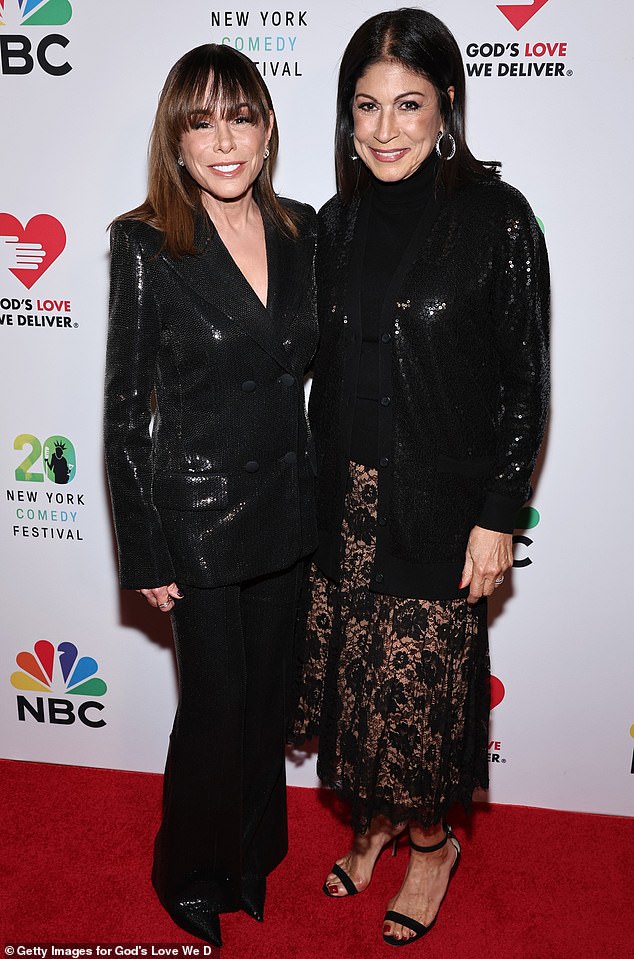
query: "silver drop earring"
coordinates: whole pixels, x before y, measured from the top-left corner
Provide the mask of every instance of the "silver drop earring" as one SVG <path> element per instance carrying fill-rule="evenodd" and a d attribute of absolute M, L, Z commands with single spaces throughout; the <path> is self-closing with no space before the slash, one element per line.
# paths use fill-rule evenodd
<path fill-rule="evenodd" d="M 263 159 L 266 160 L 270 155 L 270 151 L 267 146 L 267 148 L 265 148 L 263 155 Z"/>
<path fill-rule="evenodd" d="M 350 159 L 353 161 L 355 161 L 359 159 L 358 155 L 357 155 L 353 153 L 351 154 L 350 155 Z M 354 138 L 354 132 L 350 134 L 351 138 Z"/>
<path fill-rule="evenodd" d="M 439 131 L 436 140 L 435 149 L 438 156 L 442 159 L 447 160 L 451 160 L 454 156 L 456 152 L 456 146 L 455 139 L 452 134 L 443 131 Z M 445 137 L 450 145 L 450 153 L 444 158 L 441 149 L 441 143 Z"/>
<path fill-rule="evenodd" d="M 181 155 L 179 154 L 177 158 L 177 162 L 180 167 L 184 167 L 184 161 Z"/>

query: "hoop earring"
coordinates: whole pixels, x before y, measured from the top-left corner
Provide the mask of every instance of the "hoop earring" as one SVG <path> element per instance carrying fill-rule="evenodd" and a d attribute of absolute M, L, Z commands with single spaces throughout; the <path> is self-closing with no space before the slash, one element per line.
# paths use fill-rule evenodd
<path fill-rule="evenodd" d="M 456 150 L 456 146 L 455 139 L 451 133 L 439 131 L 436 138 L 435 151 L 440 158 L 444 160 L 450 160 L 455 156 Z M 446 137 L 450 144 L 450 152 L 447 156 L 443 156 L 441 149 L 441 143 L 445 137 Z"/>
<path fill-rule="evenodd" d="M 177 162 L 180 167 L 184 167 L 184 161 L 181 155 L 179 153 L 179 155 L 177 158 Z"/>
<path fill-rule="evenodd" d="M 270 151 L 267 146 L 267 148 L 265 148 L 263 155 L 263 159 L 266 160 L 270 155 Z"/>

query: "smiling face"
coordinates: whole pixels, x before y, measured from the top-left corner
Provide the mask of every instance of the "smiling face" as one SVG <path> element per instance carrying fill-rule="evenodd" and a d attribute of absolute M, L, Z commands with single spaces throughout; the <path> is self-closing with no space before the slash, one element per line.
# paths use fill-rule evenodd
<path fill-rule="evenodd" d="M 185 168 L 201 190 L 203 205 L 207 206 L 209 202 L 235 200 L 249 194 L 262 168 L 264 155 L 273 126 L 273 115 L 271 111 L 266 125 L 247 103 L 241 103 L 236 110 L 225 115 L 219 110 L 213 113 L 202 112 L 192 117 L 190 127 L 180 136 L 179 147 Z"/>
<path fill-rule="evenodd" d="M 434 149 L 438 133 L 443 129 L 437 91 L 429 81 L 395 61 L 380 61 L 370 65 L 356 83 L 352 109 L 354 125 L 354 141 L 355 151 L 373 174 L 382 181 L 395 182 L 411 176 Z M 449 87 L 448 94 L 453 101 L 453 87 Z"/>

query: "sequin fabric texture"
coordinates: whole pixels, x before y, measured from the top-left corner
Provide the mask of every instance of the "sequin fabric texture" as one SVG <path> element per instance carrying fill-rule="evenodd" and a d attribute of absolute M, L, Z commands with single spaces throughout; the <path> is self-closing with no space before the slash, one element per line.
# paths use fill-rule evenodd
<path fill-rule="evenodd" d="M 458 596 L 455 571 L 462 563 L 470 529 L 476 524 L 502 531 L 512 531 L 517 510 L 530 495 L 530 480 L 545 427 L 548 404 L 549 276 L 544 238 L 525 198 L 509 184 L 494 179 L 473 183 L 439 200 L 437 216 L 392 298 L 384 307 L 384 319 L 389 329 L 390 429 L 380 450 L 378 508 L 386 523 L 378 532 L 373 571 L 380 573 L 386 554 L 395 563 L 440 570 L 429 578 L 434 588 L 417 596 Z M 355 226 L 359 210 L 358 200 L 345 207 L 335 197 L 321 210 L 317 271 L 321 338 L 309 408 L 317 446 L 319 483 L 318 516 L 321 543 L 339 543 L 349 462 L 349 404 L 345 393 L 348 365 L 359 340 L 360 320 L 348 298 L 349 276 L 354 270 Z M 328 563 L 320 557 L 320 568 L 337 579 L 341 552 Z M 390 592 L 386 580 L 375 588 Z"/>
<path fill-rule="evenodd" d="M 161 234 L 146 224 L 131 220 L 115 222 L 112 233 L 111 295 L 105 394 L 105 449 L 119 551 L 121 585 L 126 588 L 149 588 L 176 581 L 202 587 L 223 586 L 286 567 L 315 547 L 314 458 L 304 403 L 303 378 L 318 341 L 314 286 L 316 216 L 311 207 L 284 199 L 284 205 L 300 219 L 300 238 L 289 240 L 265 222 L 269 283 L 267 307 L 262 305 L 205 216 L 196 221 L 196 246 L 200 255 L 172 259 L 161 249 Z M 154 391 L 156 410 L 150 436 L 151 396 Z"/>

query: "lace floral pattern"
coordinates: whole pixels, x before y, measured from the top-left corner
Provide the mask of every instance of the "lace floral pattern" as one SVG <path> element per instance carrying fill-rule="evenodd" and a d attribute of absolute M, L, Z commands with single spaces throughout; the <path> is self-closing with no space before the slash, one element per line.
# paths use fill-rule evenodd
<path fill-rule="evenodd" d="M 395 823 L 410 819 L 426 826 L 436 823 L 455 801 L 469 808 L 474 788 L 488 786 L 487 749 L 489 701 L 489 663 L 485 606 L 469 607 L 464 599 L 435 601 L 401 598 L 368 591 L 375 542 L 377 471 L 352 463 L 342 534 L 345 546 L 340 585 L 323 577 L 315 566 L 311 567 L 305 606 L 306 623 L 300 693 L 290 738 L 296 743 L 316 734 L 320 737 L 318 773 L 323 783 L 337 790 L 351 805 L 354 830 L 364 831 L 375 814 L 385 814 Z"/>

